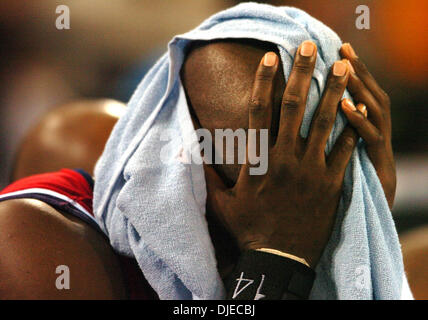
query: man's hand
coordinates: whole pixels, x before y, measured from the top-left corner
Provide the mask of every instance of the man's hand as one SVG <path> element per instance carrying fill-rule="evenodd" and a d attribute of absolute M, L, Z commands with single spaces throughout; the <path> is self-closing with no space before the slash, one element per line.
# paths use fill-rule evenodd
<path fill-rule="evenodd" d="M 207 204 L 210 212 L 214 212 L 235 238 L 241 250 L 265 248 L 275 249 L 305 259 L 311 267 L 315 267 L 330 236 L 341 192 L 345 170 L 357 141 L 357 134 L 350 126 L 345 129 L 327 158 L 324 150 L 336 117 L 337 109 L 348 81 L 350 71 L 347 61 L 337 61 L 332 68 L 322 98 L 312 122 L 308 139 L 302 139 L 299 133 L 316 58 L 317 49 L 314 43 L 306 40 L 298 49 L 290 76 L 283 95 L 278 136 L 276 142 L 269 145 L 269 166 L 266 175 L 249 175 L 250 163 L 243 164 L 235 187 L 229 189 L 225 186 L 212 167 L 205 166 L 208 192 Z M 269 52 L 263 58 L 256 73 L 249 108 L 249 129 L 270 129 L 272 108 L 273 80 L 278 68 L 279 60 L 275 53 Z"/>
<path fill-rule="evenodd" d="M 390 101 L 388 95 L 382 90 L 368 70 L 364 63 L 356 55 L 350 44 L 344 44 L 341 48 L 340 52 L 342 57 L 348 59 L 352 65 L 355 72 L 351 72 L 348 83 L 348 89 L 356 101 L 360 103 L 355 107 L 350 100 L 345 99 L 342 103 L 342 109 L 353 127 L 357 130 L 358 134 L 365 140 L 368 154 L 375 168 L 382 185 L 390 208 L 392 208 L 396 189 L 396 173 L 391 140 L 391 124 Z"/>

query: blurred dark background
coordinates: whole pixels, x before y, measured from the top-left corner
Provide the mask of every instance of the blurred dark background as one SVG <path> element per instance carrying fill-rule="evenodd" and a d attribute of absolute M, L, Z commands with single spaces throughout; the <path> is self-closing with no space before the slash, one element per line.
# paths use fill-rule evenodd
<path fill-rule="evenodd" d="M 0 4 L 0 35 L 1 39 L 0 68 L 0 188 L 7 184 L 15 150 L 24 133 L 36 122 L 40 115 L 60 104 L 74 99 L 106 97 L 126 102 L 150 65 L 166 50 L 167 42 L 175 35 L 190 30 L 210 15 L 240 2 L 221 0 L 192 0 L 180 1 L 122 0 L 118 1 L 96 0 L 28 1 L 2 0 Z M 428 109 L 425 105 L 427 88 L 427 22 L 428 2 L 424 0 L 322 0 L 274 0 L 265 2 L 277 5 L 289 5 L 303 9 L 335 30 L 344 42 L 351 42 L 359 55 L 365 61 L 375 77 L 389 94 L 393 103 L 393 143 L 397 161 L 398 183 L 396 202 L 393 214 L 400 233 L 428 223 Z M 355 25 L 356 16 L 355 9 L 360 3 L 370 7 L 370 30 L 358 30 Z M 58 5 L 67 5 L 70 10 L 70 30 L 59 30 L 54 26 L 58 14 L 54 12 Z"/>

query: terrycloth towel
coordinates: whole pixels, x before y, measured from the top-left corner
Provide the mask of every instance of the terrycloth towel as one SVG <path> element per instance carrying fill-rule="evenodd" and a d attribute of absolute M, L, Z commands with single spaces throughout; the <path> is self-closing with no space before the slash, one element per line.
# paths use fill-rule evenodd
<path fill-rule="evenodd" d="M 310 121 L 320 99 L 329 69 L 339 57 L 340 39 L 333 31 L 301 10 L 253 3 L 245 3 L 214 15 L 192 31 L 175 37 L 169 44 L 168 51 L 154 66 L 141 82 L 130 101 L 126 112 L 115 126 L 102 156 L 96 166 L 95 179 L 94 207 L 97 219 L 109 237 L 114 248 L 119 252 L 136 258 L 144 275 L 161 299 L 220 299 L 224 297 L 224 288 L 216 267 L 216 261 L 205 217 L 206 187 L 202 165 L 182 163 L 183 153 L 195 144 L 196 138 L 179 74 L 183 62 L 185 50 L 192 40 L 207 40 L 225 38 L 253 38 L 278 45 L 286 79 L 290 71 L 296 50 L 301 42 L 312 39 L 318 47 L 318 55 L 301 134 L 307 137 Z M 404 272 L 399 242 L 391 214 L 380 183 L 361 142 L 352 159 L 347 170 L 335 228 L 316 271 L 317 275 L 311 295 L 312 299 L 390 299 L 411 298 Z M 340 112 L 327 145 L 328 152 L 344 127 L 346 119 Z"/>

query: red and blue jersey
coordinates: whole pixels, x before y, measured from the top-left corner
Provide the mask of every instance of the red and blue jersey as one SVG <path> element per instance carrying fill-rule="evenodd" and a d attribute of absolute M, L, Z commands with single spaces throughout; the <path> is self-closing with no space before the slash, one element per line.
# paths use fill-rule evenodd
<path fill-rule="evenodd" d="M 101 230 L 94 217 L 92 205 L 93 193 L 93 179 L 89 174 L 82 170 L 78 169 L 74 170 L 68 169 L 63 169 L 57 172 L 39 174 L 23 178 L 11 184 L 0 192 L 0 201 L 23 198 L 40 200 L 50 205 L 59 211 L 71 214 L 80 218 L 88 223 L 101 232 Z"/>
<path fill-rule="evenodd" d="M 13 199 L 35 199 L 42 201 L 61 212 L 70 214 L 81 219 L 98 231 L 105 235 L 95 219 L 92 206 L 94 181 L 90 175 L 84 171 L 79 169 L 62 169 L 61 171 L 39 174 L 23 178 L 12 183 L 0 192 L 0 202 Z M 131 299 L 157 299 L 156 294 L 145 279 L 135 259 L 119 256 L 122 269 L 124 274 L 130 300 Z"/>

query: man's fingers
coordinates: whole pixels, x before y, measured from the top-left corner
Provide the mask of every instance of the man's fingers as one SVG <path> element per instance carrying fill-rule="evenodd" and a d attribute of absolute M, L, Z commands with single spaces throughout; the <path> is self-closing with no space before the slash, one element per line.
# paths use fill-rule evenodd
<path fill-rule="evenodd" d="M 384 125 L 384 119 L 383 115 L 384 111 L 382 110 L 380 105 L 376 99 L 357 75 L 351 73 L 349 77 L 347 88 L 351 94 L 354 100 L 365 104 L 367 107 L 370 114 L 370 118 L 377 127 L 382 128 Z"/>
<path fill-rule="evenodd" d="M 298 136 L 305 109 L 307 97 L 311 82 L 312 76 L 316 61 L 317 53 L 317 47 L 312 41 L 304 41 L 297 50 L 294 62 L 283 96 L 281 110 L 279 133 L 278 132 L 277 144 L 286 145 L 286 149 L 293 150 Z"/>
<path fill-rule="evenodd" d="M 273 52 L 268 52 L 263 57 L 256 72 L 249 107 L 249 129 L 269 129 L 271 124 L 273 92 L 273 82 L 278 66 L 278 56 Z"/>
<path fill-rule="evenodd" d="M 367 108 L 364 104 L 360 103 L 358 103 L 356 107 L 359 112 L 364 115 L 364 116 L 366 119 L 368 115 Z"/>
<path fill-rule="evenodd" d="M 306 154 L 312 158 L 315 156 L 324 159 L 324 152 L 327 141 L 336 118 L 337 108 L 345 90 L 349 74 L 349 68 L 346 61 L 342 60 L 343 61 L 336 61 L 333 66 L 328 79 L 320 104 L 312 121 L 311 128 L 309 135 Z"/>
<path fill-rule="evenodd" d="M 249 131 L 255 129 L 256 131 L 256 136 L 259 137 L 261 130 L 265 130 L 269 133 L 271 125 L 273 96 L 274 80 L 278 67 L 278 58 L 275 52 L 267 52 L 260 61 L 255 77 L 251 97 L 249 104 Z M 245 180 L 249 173 L 249 167 L 253 164 L 251 160 L 256 157 L 257 151 L 257 141 L 262 141 L 259 139 L 254 139 L 253 132 L 248 132 L 247 150 L 247 158 L 245 163 L 241 167 L 240 173 L 238 177 L 237 184 L 238 184 Z"/>
<path fill-rule="evenodd" d="M 358 136 L 355 130 L 348 125 L 341 134 L 337 140 L 329 156 L 327 161 L 329 169 L 334 175 L 338 176 L 338 179 L 343 179 L 344 174 L 354 149 L 358 140 Z"/>
<path fill-rule="evenodd" d="M 358 104 L 356 108 L 350 99 L 343 99 L 341 103 L 341 107 L 350 124 L 356 129 L 358 133 L 366 142 L 368 146 L 372 147 L 376 147 L 381 145 L 383 141 L 383 138 L 380 132 L 367 118 L 361 111 L 361 109 L 364 113 L 364 108 L 362 104 Z"/>
<path fill-rule="evenodd" d="M 342 57 L 348 59 L 352 65 L 354 70 L 357 75 L 371 92 L 376 99 L 380 102 L 383 107 L 389 107 L 389 97 L 380 86 L 368 70 L 366 66 L 359 58 L 352 47 L 349 43 L 346 43 L 341 46 L 340 53 Z"/>

